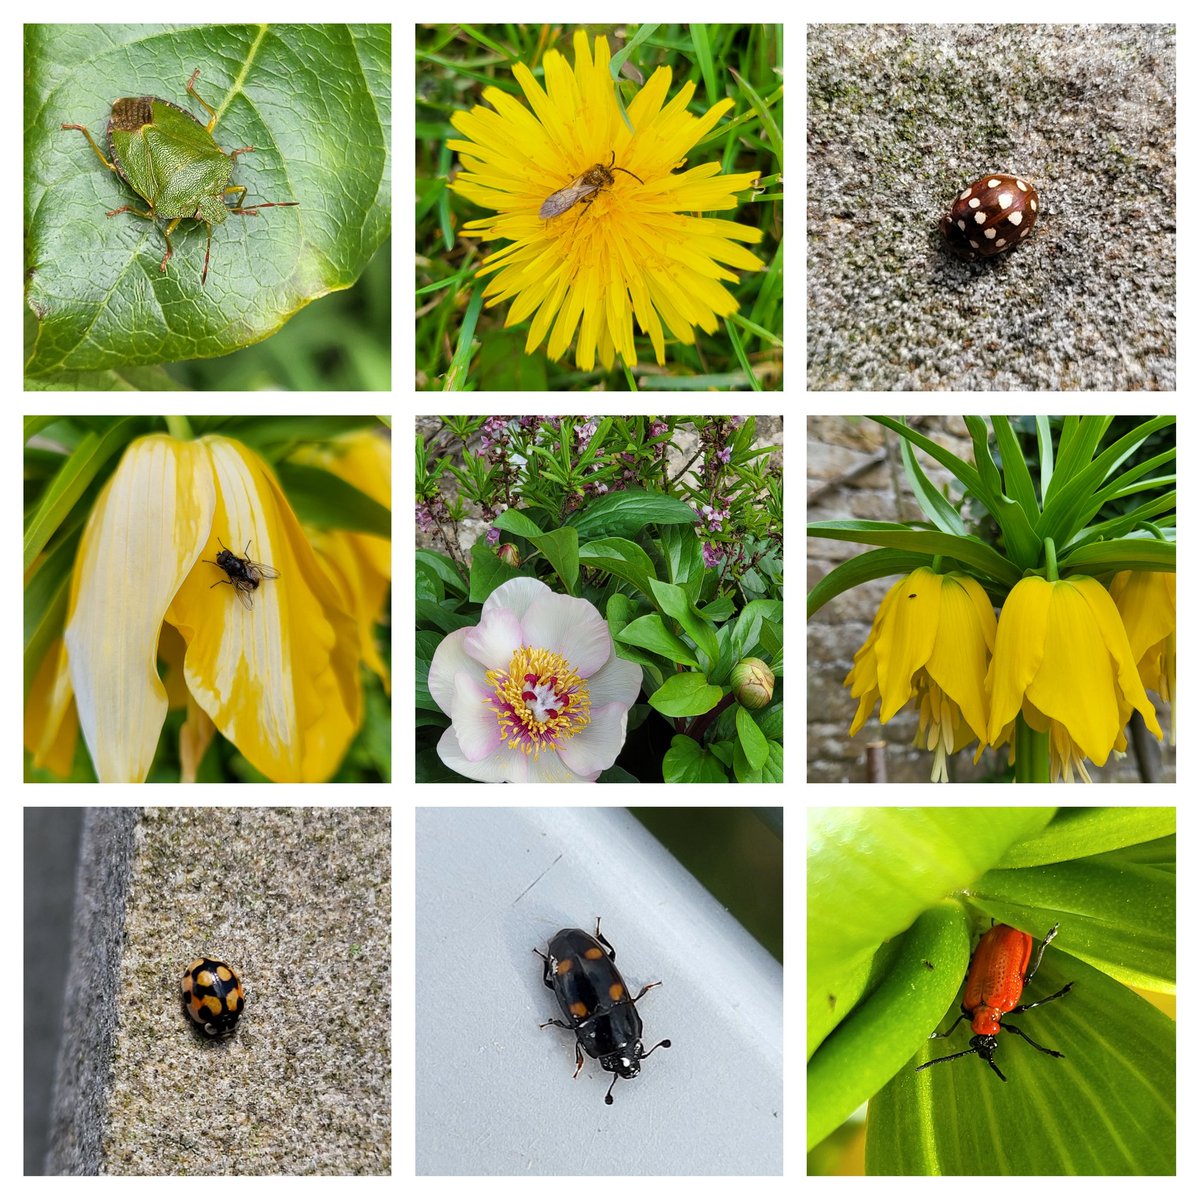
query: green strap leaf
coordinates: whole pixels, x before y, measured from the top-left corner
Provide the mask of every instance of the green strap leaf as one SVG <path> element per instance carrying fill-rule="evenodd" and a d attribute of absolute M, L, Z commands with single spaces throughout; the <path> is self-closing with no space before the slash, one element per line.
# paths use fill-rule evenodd
<path fill-rule="evenodd" d="M 1075 572 L 1096 575 L 1119 570 L 1146 570 L 1175 571 L 1176 543 L 1152 538 L 1123 538 L 1095 543 L 1080 547 L 1059 560 L 1060 575 Z"/>
<path fill-rule="evenodd" d="M 966 530 L 958 511 L 936 488 L 918 464 L 910 442 L 902 438 L 900 446 L 903 464 L 915 495 L 923 510 L 937 527 L 948 533 L 962 535 Z"/>
<path fill-rule="evenodd" d="M 882 549 L 861 554 L 838 565 L 816 584 L 809 593 L 807 615 L 810 617 L 831 600 L 842 593 L 868 581 L 892 575 L 906 575 L 920 566 L 929 566 L 930 555 Z"/>
<path fill-rule="evenodd" d="M 876 545 L 923 554 L 929 557 L 940 555 L 954 558 L 973 569 L 1010 586 L 1018 582 L 1022 575 L 1021 569 L 980 539 L 969 535 L 960 537 L 933 530 L 915 530 L 908 526 L 885 522 L 859 521 L 812 522 L 808 527 L 809 536 L 822 537 Z"/>

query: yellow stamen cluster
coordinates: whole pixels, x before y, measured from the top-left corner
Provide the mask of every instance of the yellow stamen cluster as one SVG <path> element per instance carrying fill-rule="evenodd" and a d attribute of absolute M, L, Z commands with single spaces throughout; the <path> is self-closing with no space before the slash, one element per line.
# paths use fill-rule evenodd
<path fill-rule="evenodd" d="M 496 712 L 502 738 L 511 747 L 537 756 L 544 750 L 552 750 L 588 725 L 590 703 L 586 684 L 562 655 L 549 650 L 531 647 L 520 647 L 514 652 L 507 671 L 491 670 L 486 675 L 493 694 L 488 705 Z"/>

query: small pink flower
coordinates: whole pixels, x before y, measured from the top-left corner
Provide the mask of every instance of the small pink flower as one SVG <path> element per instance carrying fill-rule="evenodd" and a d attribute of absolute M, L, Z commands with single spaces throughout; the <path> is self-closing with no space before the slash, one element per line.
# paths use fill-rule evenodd
<path fill-rule="evenodd" d="M 435 650 L 428 677 L 430 694 L 452 722 L 438 743 L 438 755 L 448 768 L 481 782 L 548 783 L 592 782 L 616 760 L 625 740 L 627 714 L 641 689 L 641 668 L 616 656 L 606 621 L 590 602 L 555 593 L 539 580 L 518 577 L 501 585 L 484 601 L 479 626 L 452 631 Z"/>

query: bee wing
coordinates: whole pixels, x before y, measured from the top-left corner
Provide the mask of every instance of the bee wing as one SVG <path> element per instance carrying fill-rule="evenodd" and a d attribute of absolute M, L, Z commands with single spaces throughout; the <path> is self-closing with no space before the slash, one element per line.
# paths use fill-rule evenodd
<path fill-rule="evenodd" d="M 543 203 L 539 211 L 539 217 L 545 219 L 561 214 L 596 190 L 595 186 L 584 182 L 582 174 L 570 184 L 549 196 Z"/>

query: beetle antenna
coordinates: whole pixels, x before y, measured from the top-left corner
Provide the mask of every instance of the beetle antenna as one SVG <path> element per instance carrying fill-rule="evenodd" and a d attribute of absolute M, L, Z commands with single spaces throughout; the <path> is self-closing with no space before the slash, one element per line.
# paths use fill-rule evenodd
<path fill-rule="evenodd" d="M 618 1077 L 616 1073 L 614 1073 L 607 1094 L 606 1092 L 605 1101 L 606 1105 L 610 1105 L 613 1103 L 612 1094 L 613 1088 Z"/>
<path fill-rule="evenodd" d="M 643 1059 L 650 1056 L 653 1051 L 660 1047 L 667 1048 L 671 1048 L 671 1041 L 668 1039 L 664 1039 L 654 1046 L 649 1050 L 644 1052 L 640 1057 Z"/>
<path fill-rule="evenodd" d="M 952 1060 L 976 1053 L 975 1049 L 969 1049 L 963 1051 L 931 1060 L 917 1067 L 917 1071 L 923 1070 L 933 1065 Z M 996 1069 L 993 1064 L 993 1069 Z"/>

